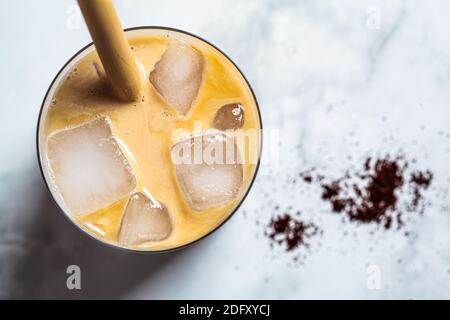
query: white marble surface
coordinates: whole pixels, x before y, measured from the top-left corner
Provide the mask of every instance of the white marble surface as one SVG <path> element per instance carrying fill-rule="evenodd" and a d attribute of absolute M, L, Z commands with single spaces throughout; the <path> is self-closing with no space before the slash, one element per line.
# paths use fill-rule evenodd
<path fill-rule="evenodd" d="M 89 41 L 87 30 L 73 12 L 76 1 L 49 0 L 35 1 L 0 1 L 1 65 L 0 89 L 0 298 L 274 298 L 450 298 L 450 229 L 449 198 L 444 191 L 449 188 L 450 138 L 450 25 L 448 19 L 450 5 L 448 1 L 266 1 L 255 0 L 245 1 L 162 1 L 156 6 L 149 0 L 115 1 L 125 27 L 144 25 L 163 25 L 188 30 L 211 41 L 225 51 L 241 68 L 253 86 L 260 103 L 265 128 L 278 130 L 283 141 L 279 150 L 282 161 L 265 165 L 242 209 L 222 228 L 209 238 L 183 251 L 162 255 L 132 255 L 106 248 L 77 231 L 56 209 L 45 190 L 36 162 L 35 135 L 37 115 L 46 90 L 56 73 L 69 57 Z M 298 171 L 314 166 L 333 172 L 341 172 L 349 165 L 348 154 L 353 155 L 355 159 L 368 152 L 394 152 L 399 149 L 416 158 L 421 165 L 434 171 L 435 177 L 429 196 L 434 204 L 410 226 L 415 236 L 408 239 L 394 232 L 375 231 L 375 235 L 369 235 L 370 227 L 358 228 L 341 224 L 339 218 L 329 213 L 329 206 L 320 202 L 315 191 L 301 193 L 285 187 L 286 180 Z M 301 209 L 307 218 L 321 223 L 325 232 L 301 266 L 290 266 L 291 257 L 269 247 L 256 220 L 266 223 L 273 213 L 271 206 L 276 203 Z M 66 266 L 78 264 L 82 271 L 82 291 L 66 290 Z M 368 265 L 376 265 L 382 274 L 381 288 L 372 291 L 366 284 Z M 343 230 L 357 234 L 353 237 L 341 237 Z"/>

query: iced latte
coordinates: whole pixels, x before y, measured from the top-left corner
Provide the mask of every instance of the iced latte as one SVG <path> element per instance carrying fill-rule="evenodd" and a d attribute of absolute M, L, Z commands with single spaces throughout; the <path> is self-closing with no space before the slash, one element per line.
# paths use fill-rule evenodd
<path fill-rule="evenodd" d="M 139 29 L 126 32 L 143 80 L 142 98 L 135 102 L 121 102 L 114 97 L 100 61 L 93 46 L 87 47 L 65 66 L 49 90 L 41 112 L 39 128 L 39 156 L 45 179 L 55 200 L 67 216 L 89 234 L 104 242 L 133 250 L 156 251 L 179 247 L 201 238 L 216 228 L 231 215 L 247 193 L 256 172 L 260 149 L 260 119 L 256 102 L 248 83 L 233 63 L 217 49 L 199 38 L 177 31 L 161 29 Z"/>

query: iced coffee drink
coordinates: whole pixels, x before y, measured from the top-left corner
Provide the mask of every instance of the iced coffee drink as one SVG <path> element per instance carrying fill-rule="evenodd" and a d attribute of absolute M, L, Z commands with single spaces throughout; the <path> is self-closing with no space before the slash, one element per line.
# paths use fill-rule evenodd
<path fill-rule="evenodd" d="M 115 97 L 94 47 L 90 46 L 78 54 L 64 67 L 49 90 L 41 112 L 39 128 L 39 156 L 45 179 L 57 203 L 68 217 L 89 234 L 106 243 L 134 250 L 155 251 L 179 247 L 199 239 L 218 227 L 233 213 L 248 191 L 256 172 L 260 149 L 260 119 L 256 101 L 246 80 L 233 63 L 215 47 L 196 37 L 177 31 L 161 29 L 139 29 L 126 32 L 143 81 L 142 97 L 136 102 L 122 102 Z"/>

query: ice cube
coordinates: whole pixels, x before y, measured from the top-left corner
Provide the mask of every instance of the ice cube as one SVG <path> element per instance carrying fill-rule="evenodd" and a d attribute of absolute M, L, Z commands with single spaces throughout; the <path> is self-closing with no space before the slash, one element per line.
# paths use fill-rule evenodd
<path fill-rule="evenodd" d="M 62 197 L 65 204 L 72 214 L 85 214 L 102 208 L 128 195 L 136 187 L 136 180 L 129 163 L 118 144 L 112 133 L 109 121 L 105 116 L 85 123 L 79 126 L 62 130 L 49 136 L 47 157 L 55 185 Z"/>
<path fill-rule="evenodd" d="M 152 197 L 147 191 L 135 193 L 130 197 L 123 216 L 119 233 L 119 243 L 126 246 L 134 245 L 149 241 L 159 241 L 165 239 L 170 235 L 172 228 L 171 220 L 168 211 L 165 206 Z"/>
<path fill-rule="evenodd" d="M 215 115 L 214 120 L 214 127 L 221 130 L 234 129 L 238 129 L 242 127 L 244 123 L 244 109 L 242 105 L 238 103 L 228 104 L 223 106 L 219 108 Z"/>
<path fill-rule="evenodd" d="M 184 115 L 188 113 L 198 93 L 202 80 L 204 62 L 201 53 L 184 41 L 172 40 L 169 44 L 161 59 L 156 64 L 153 71 L 150 74 L 150 81 L 161 96 L 180 113 Z"/>
<path fill-rule="evenodd" d="M 186 140 L 179 142 L 173 146 L 171 154 L 175 169 L 175 173 L 180 187 L 190 207 L 196 211 L 203 211 L 207 209 L 224 205 L 236 198 L 239 192 L 243 179 L 243 171 L 240 154 L 235 141 L 231 136 L 222 132 L 217 133 L 210 133 L 190 138 Z"/>

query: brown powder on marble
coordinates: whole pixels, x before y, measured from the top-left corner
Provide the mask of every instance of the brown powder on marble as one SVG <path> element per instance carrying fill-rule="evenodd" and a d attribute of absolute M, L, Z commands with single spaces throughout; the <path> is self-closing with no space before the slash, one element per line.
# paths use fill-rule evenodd
<path fill-rule="evenodd" d="M 289 213 L 285 213 L 277 216 L 271 219 L 266 232 L 266 236 L 274 243 L 281 245 L 285 245 L 287 251 L 291 251 L 302 246 L 310 246 L 307 242 L 308 239 L 314 236 L 319 232 L 319 228 L 314 223 L 306 223 L 293 217 Z"/>
<path fill-rule="evenodd" d="M 347 173 L 341 178 L 320 183 L 323 200 L 329 202 L 334 213 L 344 213 L 350 221 L 365 224 L 372 223 L 380 225 L 386 229 L 390 229 L 395 224 L 399 230 L 404 224 L 403 217 L 404 211 L 410 212 L 423 211 L 423 196 L 422 191 L 428 188 L 431 183 L 433 175 L 430 171 L 416 171 L 411 174 L 409 180 L 406 171 L 409 163 L 400 156 L 393 158 L 387 156 L 374 160 L 370 157 L 366 158 L 361 172 Z M 404 197 L 408 190 L 412 190 L 412 198 L 408 202 L 405 208 L 399 209 L 399 203 Z M 402 188 L 407 184 L 408 189 Z M 322 181 L 322 177 L 315 180 Z"/>

